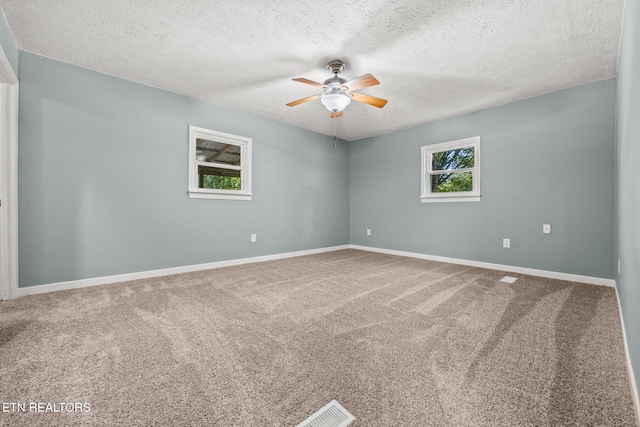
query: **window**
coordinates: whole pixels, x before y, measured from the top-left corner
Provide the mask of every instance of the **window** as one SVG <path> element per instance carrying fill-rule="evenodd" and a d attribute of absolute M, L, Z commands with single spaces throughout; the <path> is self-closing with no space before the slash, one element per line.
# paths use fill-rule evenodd
<path fill-rule="evenodd" d="M 421 147 L 421 153 L 422 171 L 421 202 L 453 202 L 480 201 L 480 136 Z"/>
<path fill-rule="evenodd" d="M 243 137 L 190 126 L 189 131 L 189 189 L 188 193 L 190 198 L 235 199 L 240 200 L 251 200 L 251 138 Z"/>

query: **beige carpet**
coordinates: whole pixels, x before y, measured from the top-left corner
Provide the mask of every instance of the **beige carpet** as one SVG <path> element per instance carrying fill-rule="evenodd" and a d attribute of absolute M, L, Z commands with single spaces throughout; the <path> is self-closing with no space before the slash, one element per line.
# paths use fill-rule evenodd
<path fill-rule="evenodd" d="M 0 425 L 123 425 L 294 426 L 334 398 L 357 417 L 352 426 L 635 426 L 614 289 L 520 275 L 515 285 L 498 282 L 504 272 L 350 250 L 173 276 L 27 297 L 0 304 L 0 399 L 6 411 L 8 402 L 26 404 L 27 413 L 17 410 L 0 412 Z M 29 412 L 29 403 L 71 403 L 87 404 L 89 412 Z"/>

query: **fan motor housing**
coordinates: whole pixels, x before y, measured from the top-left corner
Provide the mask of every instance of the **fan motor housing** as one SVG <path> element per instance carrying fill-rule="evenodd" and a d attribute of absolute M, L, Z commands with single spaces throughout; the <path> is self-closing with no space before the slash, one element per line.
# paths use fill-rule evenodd
<path fill-rule="evenodd" d="M 335 75 L 335 76 L 328 79 L 323 82 L 324 86 L 328 86 L 329 87 L 325 89 L 326 92 L 329 88 L 331 92 L 334 89 L 340 89 L 340 88 L 343 84 L 347 82 L 347 80 L 342 78 Z"/>

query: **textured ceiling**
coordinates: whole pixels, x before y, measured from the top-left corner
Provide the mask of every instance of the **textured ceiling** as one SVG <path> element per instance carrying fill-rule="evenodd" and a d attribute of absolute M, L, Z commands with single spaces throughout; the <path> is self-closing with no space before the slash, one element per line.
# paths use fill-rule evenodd
<path fill-rule="evenodd" d="M 0 0 L 0 5 L 20 49 L 123 78 L 208 101 L 332 136 L 335 128 L 339 138 L 355 140 L 615 76 L 624 0 L 345 0 L 241 0 L 235 1 L 185 0 Z M 390 100 L 383 110 L 353 101 L 345 110 L 343 117 L 333 120 L 318 99 L 292 108 L 284 104 L 320 92 L 314 87 L 291 81 L 296 76 L 321 82 L 331 76 L 324 64 L 337 57 L 349 64 L 341 76 L 347 80 L 371 72 L 382 84 L 358 91 Z"/>

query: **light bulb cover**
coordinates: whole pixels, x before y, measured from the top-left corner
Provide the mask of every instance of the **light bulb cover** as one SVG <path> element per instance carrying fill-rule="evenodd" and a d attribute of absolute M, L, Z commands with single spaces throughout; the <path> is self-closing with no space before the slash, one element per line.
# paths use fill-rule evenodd
<path fill-rule="evenodd" d="M 321 101 L 329 111 L 336 113 L 342 111 L 351 101 L 350 97 L 345 94 L 341 93 L 329 93 L 331 94 L 326 94 L 321 97 Z"/>

